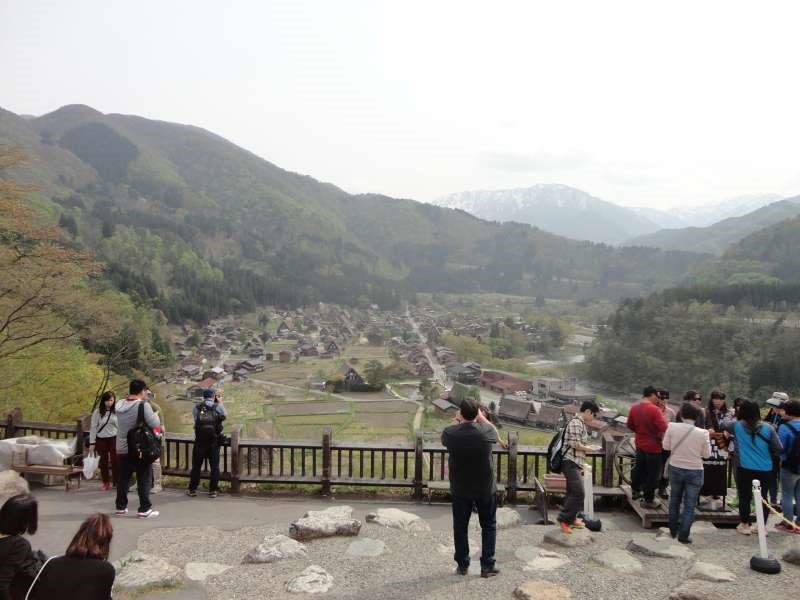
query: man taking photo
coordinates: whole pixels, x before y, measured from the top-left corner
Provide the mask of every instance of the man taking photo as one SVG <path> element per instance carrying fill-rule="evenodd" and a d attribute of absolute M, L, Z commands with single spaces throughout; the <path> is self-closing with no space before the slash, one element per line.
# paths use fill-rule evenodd
<path fill-rule="evenodd" d="M 468 528 L 473 506 L 477 506 L 478 515 L 482 533 L 481 578 L 495 577 L 499 572 L 495 565 L 496 523 L 496 487 L 492 464 L 492 447 L 498 440 L 497 430 L 479 409 L 479 402 L 472 398 L 465 398 L 461 403 L 459 412 L 452 424 L 442 432 L 441 442 L 448 449 L 449 474 L 451 491 L 455 553 L 454 558 L 457 563 L 457 573 L 464 576 L 468 573 L 470 558 L 468 538 Z"/>
<path fill-rule="evenodd" d="M 209 498 L 216 498 L 218 494 L 218 488 L 220 473 L 219 467 L 222 430 L 222 422 L 228 417 L 222 400 L 214 390 L 210 388 L 203 391 L 203 400 L 193 408 L 195 440 L 192 458 L 192 466 L 187 496 L 195 497 L 200 478 L 200 471 L 204 461 L 208 459 L 210 468 Z"/>

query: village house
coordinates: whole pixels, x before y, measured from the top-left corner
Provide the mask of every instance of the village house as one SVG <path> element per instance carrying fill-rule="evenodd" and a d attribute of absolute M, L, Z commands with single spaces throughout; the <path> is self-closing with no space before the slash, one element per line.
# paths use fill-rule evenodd
<path fill-rule="evenodd" d="M 348 389 L 352 386 L 357 385 L 363 385 L 365 382 L 363 378 L 349 363 L 346 363 L 339 368 L 338 373 L 342 378 L 346 389 Z"/>
<path fill-rule="evenodd" d="M 429 378 L 434 376 L 434 371 L 433 369 L 427 360 L 421 361 L 416 364 L 416 372 L 417 376 L 425 378 Z"/>
<path fill-rule="evenodd" d="M 478 382 L 481 386 L 500 394 L 513 394 L 517 392 L 530 392 L 532 388 L 531 382 L 498 372 L 488 371 L 484 371 L 480 376 Z"/>
<path fill-rule="evenodd" d="M 534 422 L 533 423 L 536 427 L 553 430 L 557 428 L 562 421 L 563 417 L 563 410 L 561 407 L 546 403 L 542 403 L 540 408 L 534 418 Z"/>
<path fill-rule="evenodd" d="M 249 372 L 260 372 L 264 370 L 264 363 L 256 360 L 249 359 L 239 363 L 236 368 L 236 370 L 244 369 Z"/>
<path fill-rule="evenodd" d="M 568 379 L 548 377 L 536 377 L 533 382 L 533 392 L 540 398 L 546 398 L 551 397 L 552 393 L 564 391 L 574 391 L 576 384 L 575 378 L 568 378 Z"/>
<path fill-rule="evenodd" d="M 336 356 L 340 355 L 340 348 L 338 344 L 337 344 L 335 340 L 331 340 L 325 343 L 325 352 L 326 352 L 332 355 L 336 355 Z"/>
<path fill-rule="evenodd" d="M 181 373 L 185 376 L 191 378 L 200 375 L 201 366 L 197 365 L 190 364 L 188 365 L 184 365 L 181 369 Z"/>
<path fill-rule="evenodd" d="M 226 374 L 225 370 L 220 367 L 214 367 L 214 368 L 207 370 L 203 373 L 203 380 L 212 379 L 218 381 L 224 378 Z"/>
<path fill-rule="evenodd" d="M 441 417 L 453 419 L 457 413 L 459 409 L 449 401 L 441 398 L 437 398 L 432 401 L 436 414 Z"/>
<path fill-rule="evenodd" d="M 532 426 L 536 421 L 536 407 L 533 401 L 528 400 L 525 396 L 520 396 L 506 395 L 501 397 L 497 415 L 502 419 L 525 425 Z"/>
<path fill-rule="evenodd" d="M 280 351 L 278 355 L 279 359 L 279 362 L 283 363 L 287 363 L 291 361 L 292 360 L 294 355 L 291 351 L 285 349 Z"/>
<path fill-rule="evenodd" d="M 203 379 L 203 380 L 188 387 L 186 391 L 187 397 L 191 398 L 196 397 L 202 397 L 204 390 L 212 388 L 217 384 L 217 380 L 212 378 Z"/>

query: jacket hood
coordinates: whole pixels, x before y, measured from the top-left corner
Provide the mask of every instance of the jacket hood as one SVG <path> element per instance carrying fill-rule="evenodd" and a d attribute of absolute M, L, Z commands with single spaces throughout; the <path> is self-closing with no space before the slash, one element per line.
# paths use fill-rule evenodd
<path fill-rule="evenodd" d="M 135 407 L 139 407 L 137 403 L 141 400 L 130 400 L 127 399 L 123 400 L 119 400 L 115 405 L 115 409 L 117 413 L 125 413 L 131 410 Z"/>

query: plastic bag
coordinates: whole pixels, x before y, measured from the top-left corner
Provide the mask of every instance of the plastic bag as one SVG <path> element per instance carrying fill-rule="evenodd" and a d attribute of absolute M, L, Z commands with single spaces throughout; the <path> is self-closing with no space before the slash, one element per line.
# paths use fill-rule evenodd
<path fill-rule="evenodd" d="M 92 479 L 99 465 L 100 458 L 97 454 L 91 454 L 84 457 L 83 462 L 83 474 L 86 480 Z"/>

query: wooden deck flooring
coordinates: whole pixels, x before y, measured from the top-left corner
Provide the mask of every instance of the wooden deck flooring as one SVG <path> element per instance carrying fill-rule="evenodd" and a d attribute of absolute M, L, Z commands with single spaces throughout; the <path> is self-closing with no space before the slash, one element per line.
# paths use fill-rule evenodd
<path fill-rule="evenodd" d="M 661 500 L 662 506 L 656 509 L 650 509 L 644 508 L 639 500 L 633 500 L 630 486 L 623 484 L 622 488 L 629 504 L 636 514 L 641 517 L 643 527 L 648 528 L 652 528 L 660 524 L 664 524 L 668 523 L 668 501 Z M 705 510 L 697 509 L 695 512 L 695 521 L 706 521 L 716 525 L 720 524 L 735 525 L 739 523 L 739 519 L 738 510 L 727 505 L 724 510 Z"/>

